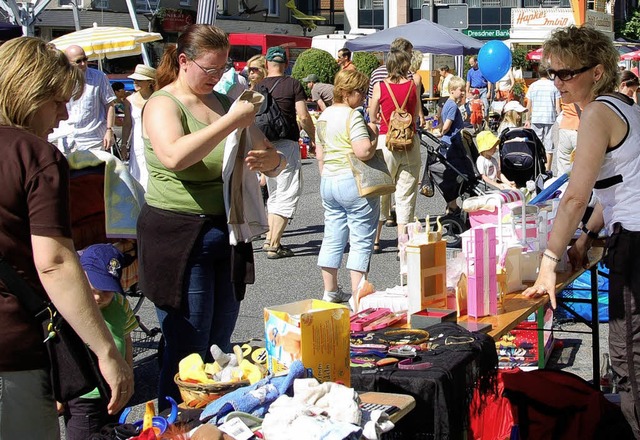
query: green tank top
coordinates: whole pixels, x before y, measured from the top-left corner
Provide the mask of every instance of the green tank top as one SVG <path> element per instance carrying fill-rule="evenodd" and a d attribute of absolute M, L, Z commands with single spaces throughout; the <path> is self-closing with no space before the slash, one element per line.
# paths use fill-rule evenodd
<path fill-rule="evenodd" d="M 221 141 L 204 159 L 181 171 L 172 171 L 167 169 L 157 157 L 148 138 L 144 138 L 144 152 L 149 175 L 147 192 L 145 196 L 146 202 L 151 206 L 161 209 L 192 214 L 225 215 L 223 196 L 222 165 L 223 161 L 225 140 Z M 152 95 L 150 99 L 159 96 L 166 96 L 172 99 L 180 107 L 182 118 L 182 126 L 185 134 L 195 133 L 208 125 L 197 120 L 185 106 L 175 97 L 166 91 L 160 90 Z M 230 105 L 226 97 L 215 92 L 214 93 L 227 112 Z"/>

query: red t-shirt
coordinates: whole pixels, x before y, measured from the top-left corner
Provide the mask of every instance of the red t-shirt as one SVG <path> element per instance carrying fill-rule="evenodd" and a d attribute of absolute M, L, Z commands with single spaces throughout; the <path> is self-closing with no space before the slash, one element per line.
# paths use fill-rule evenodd
<path fill-rule="evenodd" d="M 31 235 L 71 238 L 69 212 L 69 168 L 66 159 L 56 147 L 33 134 L 18 128 L 0 126 L 0 203 L 0 253 L 39 294 L 46 296 L 36 271 L 31 244 Z M 20 306 L 17 299 L 0 280 L 0 371 L 19 371 L 44 368 L 47 363 L 41 325 Z"/>
<path fill-rule="evenodd" d="M 387 83 L 390 87 L 394 95 L 399 107 L 401 107 L 407 96 L 407 93 L 411 92 L 404 109 L 409 112 L 415 117 L 417 110 L 417 101 L 415 84 L 410 80 L 403 83 L 397 84 L 391 83 Z M 380 112 L 382 112 L 383 117 L 380 118 L 380 134 L 386 134 L 388 130 L 387 122 L 390 120 L 391 114 L 396 108 L 394 103 L 384 82 L 382 80 L 379 84 L 380 88 Z"/>

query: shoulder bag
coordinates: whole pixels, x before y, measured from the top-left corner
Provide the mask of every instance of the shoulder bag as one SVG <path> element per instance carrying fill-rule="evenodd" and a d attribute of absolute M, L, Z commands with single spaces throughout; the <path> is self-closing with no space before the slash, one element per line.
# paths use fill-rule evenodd
<path fill-rule="evenodd" d="M 33 290 L 4 259 L 0 256 L 0 277 L 11 293 L 17 297 L 23 307 L 41 323 L 43 328 L 44 342 L 49 358 L 50 378 L 54 400 L 63 403 L 81 396 L 98 387 L 101 394 L 105 399 L 110 399 L 110 388 L 100 373 L 97 358 L 89 348 L 60 314 L 51 302 L 46 301 L 36 294 Z"/>
<path fill-rule="evenodd" d="M 372 197 L 386 195 L 395 192 L 396 188 L 395 183 L 386 164 L 382 150 L 377 150 L 371 159 L 364 161 L 358 159 L 354 153 L 348 153 L 347 157 L 354 176 L 360 197 Z M 347 139 L 351 142 L 350 134 L 351 122 L 354 110 L 352 109 L 347 120 Z"/>

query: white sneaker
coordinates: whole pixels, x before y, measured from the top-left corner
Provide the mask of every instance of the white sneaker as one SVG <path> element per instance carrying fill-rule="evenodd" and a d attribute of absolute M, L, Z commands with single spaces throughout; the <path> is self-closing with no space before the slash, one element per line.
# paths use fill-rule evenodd
<path fill-rule="evenodd" d="M 347 302 L 351 297 L 351 293 L 346 293 L 339 287 L 336 292 L 331 292 L 325 291 L 322 299 L 327 302 L 338 303 Z"/>

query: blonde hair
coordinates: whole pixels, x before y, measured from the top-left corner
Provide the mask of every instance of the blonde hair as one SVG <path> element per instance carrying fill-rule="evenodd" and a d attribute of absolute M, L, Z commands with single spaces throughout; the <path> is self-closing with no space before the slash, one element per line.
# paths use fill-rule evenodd
<path fill-rule="evenodd" d="M 393 82 L 396 82 L 406 78 L 411 64 L 411 56 L 408 52 L 396 49 L 391 49 L 389 53 L 386 65 L 389 79 Z"/>
<path fill-rule="evenodd" d="M 522 114 L 518 112 L 515 110 L 508 110 L 503 114 L 503 118 L 502 119 L 501 124 L 504 123 L 509 124 L 515 127 L 518 127 L 522 125 Z"/>
<path fill-rule="evenodd" d="M 423 59 L 423 53 L 417 50 L 413 50 L 412 53 L 411 61 L 410 66 L 410 70 L 414 73 L 415 73 L 420 69 Z"/>
<path fill-rule="evenodd" d="M 334 103 L 343 103 L 345 96 L 356 90 L 360 90 L 366 95 L 369 85 L 369 78 L 361 72 L 354 70 L 340 70 L 336 75 L 334 82 Z"/>
<path fill-rule="evenodd" d="M 465 84 L 465 80 L 458 76 L 453 76 L 449 81 L 449 90 L 450 92 L 456 89 L 460 88 L 464 88 Z"/>
<path fill-rule="evenodd" d="M 256 83 L 260 81 L 267 76 L 266 63 L 266 59 L 265 55 L 258 54 L 253 56 L 248 60 L 246 64 L 247 68 L 251 67 L 251 63 L 257 63 L 259 64 L 258 68 L 260 73 L 261 78 L 254 83 Z M 256 85 L 252 82 L 251 85 L 253 87 Z"/>
<path fill-rule="evenodd" d="M 20 37 L 8 41 L 0 47 L 0 124 L 24 128 L 29 131 L 34 132 L 36 128 L 31 125 L 34 116 L 44 103 L 53 99 L 67 100 L 81 96 L 84 88 L 84 74 L 76 67 L 70 63 L 64 53 L 39 38 L 29 37 Z"/>
<path fill-rule="evenodd" d="M 594 98 L 600 95 L 614 92 L 619 85 L 619 72 L 618 65 L 620 54 L 615 48 L 611 39 L 601 32 L 588 25 L 579 27 L 573 26 L 556 29 L 543 44 L 543 52 L 546 62 L 550 56 L 560 60 L 565 64 L 576 68 L 584 66 L 595 66 L 599 64 L 603 66 L 603 74 L 601 79 L 593 84 L 591 91 Z"/>
<path fill-rule="evenodd" d="M 167 45 L 160 63 L 157 69 L 156 80 L 158 90 L 178 79 L 179 67 L 178 56 L 184 53 L 188 59 L 193 60 L 197 58 L 206 52 L 219 50 L 222 51 L 228 51 L 230 46 L 228 38 L 225 32 L 215 26 L 203 24 L 194 24 L 185 28 L 178 38 L 177 45 Z"/>

